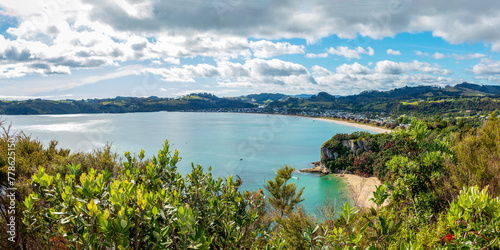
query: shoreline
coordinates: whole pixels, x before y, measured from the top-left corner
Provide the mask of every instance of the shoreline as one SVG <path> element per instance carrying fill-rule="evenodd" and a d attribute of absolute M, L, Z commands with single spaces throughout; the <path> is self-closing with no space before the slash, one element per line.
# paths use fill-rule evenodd
<path fill-rule="evenodd" d="M 355 206 L 359 207 L 364 208 L 376 207 L 376 204 L 369 199 L 374 198 L 373 192 L 375 192 L 377 186 L 382 185 L 381 181 L 377 177 L 373 176 L 369 177 L 364 177 L 350 173 L 329 173 L 323 172 L 319 166 L 315 166 L 311 168 L 301 169 L 297 172 L 304 173 L 313 174 L 328 175 L 332 175 L 342 180 L 348 185 L 350 197 Z"/>
<path fill-rule="evenodd" d="M 334 176 L 339 178 L 345 181 L 349 186 L 351 197 L 353 202 L 355 206 L 359 207 L 364 208 L 376 207 L 376 205 L 373 201 L 369 200 L 374 197 L 372 192 L 376 191 L 376 186 L 383 184 L 378 179 L 378 178 L 374 176 L 370 177 L 362 177 L 357 175 L 351 174 L 333 174 Z"/>
<path fill-rule="evenodd" d="M 324 173 L 319 166 L 315 165 L 313 167 L 297 170 L 302 173 L 330 174 L 341 179 L 348 184 L 350 196 L 355 206 L 365 208 L 376 207 L 376 205 L 373 201 L 369 200 L 374 197 L 372 193 L 376 191 L 376 186 L 382 185 L 381 181 L 376 176 L 368 177 L 362 177 L 354 174 L 340 173 Z M 322 117 L 317 117 L 293 115 L 286 115 L 289 116 L 309 118 L 315 120 L 324 121 L 344 125 L 362 129 L 377 133 L 390 133 L 394 130 L 373 126 L 371 125 L 345 121 L 332 118 Z"/>
<path fill-rule="evenodd" d="M 360 124 L 360 123 L 344 121 L 331 118 L 321 117 L 308 117 L 316 120 L 325 121 L 339 124 L 353 127 L 362 129 L 367 130 L 378 133 L 390 133 L 393 131 L 392 130 L 380 127 L 378 127 L 366 124 Z M 302 116 L 305 117 L 307 116 Z"/>
<path fill-rule="evenodd" d="M 263 113 L 254 113 L 252 114 L 257 114 L 278 115 L 292 117 L 303 118 L 307 118 L 320 121 L 324 121 L 338 124 L 366 130 L 377 133 L 390 133 L 394 130 L 376 126 L 368 124 L 362 124 L 360 123 L 341 120 L 329 117 L 325 117 L 309 116 L 305 115 L 285 114 Z"/>

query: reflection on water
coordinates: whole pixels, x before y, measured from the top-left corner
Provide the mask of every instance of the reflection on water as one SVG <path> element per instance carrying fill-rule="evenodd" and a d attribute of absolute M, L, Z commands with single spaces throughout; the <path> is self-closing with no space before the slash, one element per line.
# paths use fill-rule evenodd
<path fill-rule="evenodd" d="M 89 152 L 111 142 L 113 150 L 122 155 L 126 151 L 137 154 L 141 148 L 145 150 L 147 157 L 153 157 L 168 139 L 172 150 L 178 149 L 182 158 L 177 168 L 182 175 L 191 172 L 191 163 L 200 164 L 207 170 L 211 165 L 214 177 L 240 176 L 243 182 L 242 190 L 257 190 L 263 187 L 268 180 L 274 177 L 276 171 L 286 164 L 298 169 L 311 167 L 309 163 L 320 160 L 320 146 L 336 133 L 351 133 L 359 129 L 327 122 L 317 121 L 307 118 L 271 115 L 251 114 L 219 113 L 154 112 L 148 113 L 61 115 L 26 116 L 3 116 L 12 122 L 14 131 L 22 130 L 48 145 L 49 141 L 57 138 L 60 147 L 78 151 L 85 151 Z M 342 203 L 346 200 L 343 194 L 347 184 L 332 176 L 319 176 L 312 174 L 293 173 L 300 179 L 291 179 L 300 187 L 305 187 L 303 205 L 310 212 L 315 212 L 317 207 L 326 201 Z"/>

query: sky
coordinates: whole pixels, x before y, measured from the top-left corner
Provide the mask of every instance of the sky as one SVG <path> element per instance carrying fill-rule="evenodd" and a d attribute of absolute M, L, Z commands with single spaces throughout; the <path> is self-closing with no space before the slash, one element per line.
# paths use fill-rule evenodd
<path fill-rule="evenodd" d="M 324 91 L 334 95 L 349 95 L 368 90 L 388 90 L 401 87 L 423 85 L 442 86 L 459 84 L 465 81 L 485 85 L 500 85 L 500 1 L 496 0 L 301 0 L 52 0 L 5 0 L 0 2 L 0 99 L 79 99 L 124 96 L 146 97 L 150 96 L 177 97 L 193 93 L 206 92 L 221 96 L 237 96 L 255 93 L 312 94 Z"/>

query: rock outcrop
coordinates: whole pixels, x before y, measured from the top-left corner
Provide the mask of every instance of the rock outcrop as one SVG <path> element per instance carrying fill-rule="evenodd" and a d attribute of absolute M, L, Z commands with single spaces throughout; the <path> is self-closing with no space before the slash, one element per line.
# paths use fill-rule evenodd
<path fill-rule="evenodd" d="M 339 154 L 338 152 L 334 152 L 328 148 L 326 147 L 321 147 L 321 155 L 320 168 L 324 170 L 322 171 L 326 171 L 330 172 L 330 171 L 326 166 L 326 162 L 330 160 L 335 160 L 338 158 Z M 347 148 L 354 154 L 361 148 L 365 151 L 369 151 L 369 148 L 365 140 L 344 140 L 341 142 L 343 146 Z"/>
<path fill-rule="evenodd" d="M 327 168 L 326 163 L 331 160 L 336 160 L 339 156 L 339 152 L 334 152 L 327 147 L 322 146 L 321 149 L 321 160 L 313 165 L 316 166 L 309 169 L 305 169 L 299 170 L 300 172 L 315 173 L 327 174 L 332 173 L 330 169 Z M 363 149 L 365 152 L 370 150 L 365 140 L 343 140 L 341 142 L 344 147 L 348 149 L 354 154 L 360 149 Z"/>
<path fill-rule="evenodd" d="M 362 148 L 366 151 L 370 151 L 369 150 L 368 146 L 365 140 L 343 140 L 342 143 L 343 146 L 349 149 L 350 149 L 353 154 L 356 154 L 357 150 L 361 148 Z"/>

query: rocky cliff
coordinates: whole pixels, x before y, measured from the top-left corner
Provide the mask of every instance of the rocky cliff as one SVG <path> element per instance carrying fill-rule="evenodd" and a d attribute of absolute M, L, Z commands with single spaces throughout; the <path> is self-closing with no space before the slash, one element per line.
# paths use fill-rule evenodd
<path fill-rule="evenodd" d="M 369 150 L 368 146 L 365 140 L 343 140 L 342 143 L 343 146 L 351 150 L 352 153 L 353 151 L 353 154 L 356 154 L 357 150 L 361 148 L 362 148 L 366 151 L 370 151 Z"/>
<path fill-rule="evenodd" d="M 322 146 L 324 147 L 321 147 L 321 155 L 320 168 L 322 172 L 327 172 L 331 171 L 326 167 L 326 162 L 330 160 L 335 160 L 338 158 L 339 154 L 338 152 L 334 152 L 327 147 Z M 365 140 L 342 140 L 341 142 L 344 147 L 348 149 L 354 154 L 360 149 L 363 149 L 364 151 L 368 151 L 370 150 Z"/>

